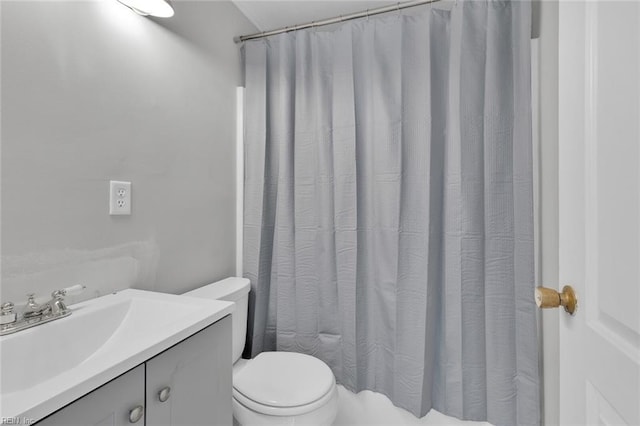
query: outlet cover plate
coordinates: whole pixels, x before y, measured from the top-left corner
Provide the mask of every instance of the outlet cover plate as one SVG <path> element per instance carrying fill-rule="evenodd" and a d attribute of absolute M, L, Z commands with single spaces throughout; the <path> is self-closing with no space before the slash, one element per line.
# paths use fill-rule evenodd
<path fill-rule="evenodd" d="M 131 182 L 123 181 L 110 181 L 109 202 L 109 215 L 131 215 Z"/>

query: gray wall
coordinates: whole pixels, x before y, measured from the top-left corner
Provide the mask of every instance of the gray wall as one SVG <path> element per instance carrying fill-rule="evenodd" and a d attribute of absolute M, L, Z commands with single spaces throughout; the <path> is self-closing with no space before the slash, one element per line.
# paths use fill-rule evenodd
<path fill-rule="evenodd" d="M 239 50 L 232 40 L 235 35 L 254 32 L 255 28 L 229 1 L 174 1 L 175 17 L 168 19 L 151 19 L 137 15 L 114 0 L 94 1 L 1 1 L 1 191 L 2 301 L 23 302 L 28 291 L 45 296 L 55 288 L 83 282 L 89 289 L 77 301 L 127 287 L 178 293 L 233 274 L 235 265 L 235 87 L 242 82 Z M 108 215 L 108 183 L 109 179 L 132 181 L 133 215 L 120 217 Z"/>

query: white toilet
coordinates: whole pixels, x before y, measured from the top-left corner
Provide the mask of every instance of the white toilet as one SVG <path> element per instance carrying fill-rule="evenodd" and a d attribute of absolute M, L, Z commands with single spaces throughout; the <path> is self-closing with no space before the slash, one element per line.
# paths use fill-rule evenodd
<path fill-rule="evenodd" d="M 332 424 L 337 414 L 337 389 L 335 379 L 331 370 L 324 362 L 312 356 L 290 352 L 265 352 L 248 361 L 240 360 L 245 341 L 247 325 L 248 300 L 250 285 L 249 280 L 242 278 L 228 278 L 183 294 L 186 296 L 231 301 L 236 303 L 236 309 L 232 316 L 233 374 L 233 407 L 234 423 L 244 426 L 253 425 L 267 426 L 294 425 L 327 426 Z"/>

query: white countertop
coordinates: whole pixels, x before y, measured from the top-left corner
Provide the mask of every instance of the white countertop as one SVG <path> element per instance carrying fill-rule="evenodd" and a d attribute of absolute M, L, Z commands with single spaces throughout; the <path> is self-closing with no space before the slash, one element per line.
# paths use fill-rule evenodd
<path fill-rule="evenodd" d="M 0 337 L 0 418 L 18 417 L 24 419 L 39 420 L 106 383 L 233 312 L 235 305 L 231 302 L 204 299 L 129 289 L 70 306 L 73 312 L 70 316 L 6 336 Z"/>

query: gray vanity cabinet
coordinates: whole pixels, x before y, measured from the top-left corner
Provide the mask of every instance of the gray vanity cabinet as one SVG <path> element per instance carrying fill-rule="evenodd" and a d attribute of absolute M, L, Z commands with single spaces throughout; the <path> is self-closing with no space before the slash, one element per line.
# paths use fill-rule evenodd
<path fill-rule="evenodd" d="M 50 426 L 126 426 L 131 424 L 129 418 L 131 410 L 144 407 L 145 368 L 143 364 L 111 381 L 37 423 L 37 425 Z M 144 416 L 139 423 L 143 424 Z"/>
<path fill-rule="evenodd" d="M 37 423 L 43 426 L 129 426 L 133 423 L 141 426 L 182 425 L 232 425 L 232 380 L 231 315 L 215 323 L 88 394 Z"/>
<path fill-rule="evenodd" d="M 169 425 L 232 425 L 232 384 L 231 317 L 227 316 L 214 325 L 194 335 L 182 343 L 171 348 L 146 362 L 146 394 L 147 414 L 146 425 L 152 426 Z"/>

